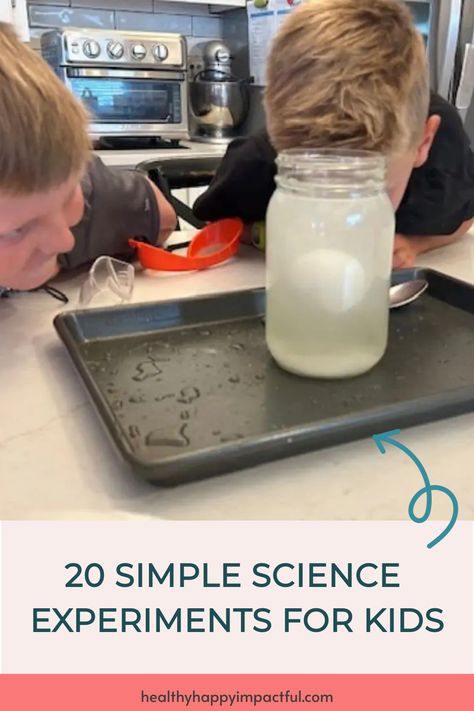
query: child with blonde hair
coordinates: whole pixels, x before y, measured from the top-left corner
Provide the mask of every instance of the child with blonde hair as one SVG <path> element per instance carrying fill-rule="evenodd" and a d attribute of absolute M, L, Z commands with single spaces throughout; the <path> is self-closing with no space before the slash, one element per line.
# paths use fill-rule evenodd
<path fill-rule="evenodd" d="M 419 254 L 455 241 L 470 228 L 474 215 L 474 158 L 460 119 L 454 107 L 429 91 L 428 72 L 425 47 L 406 5 L 398 0 L 315 0 L 298 7 L 283 24 L 274 42 L 268 63 L 268 79 L 265 94 L 266 129 L 250 137 L 238 139 L 231 144 L 210 187 L 196 202 L 193 212 L 202 220 L 212 220 L 230 216 L 239 216 L 249 225 L 264 221 L 267 205 L 275 188 L 276 154 L 285 149 L 306 147 L 361 149 L 375 151 L 386 156 L 388 165 L 387 189 L 397 214 L 393 267 L 411 267 Z"/>
<path fill-rule="evenodd" d="M 177 222 L 173 209 L 154 185 L 139 173 L 108 169 L 91 151 L 87 131 L 88 116 L 81 105 L 42 59 L 19 40 L 9 25 L 0 22 L 0 288 L 27 290 L 42 286 L 62 269 L 70 269 L 93 260 L 100 255 L 126 255 L 134 252 L 128 246 L 129 237 L 138 236 L 155 243 L 167 237 Z"/>

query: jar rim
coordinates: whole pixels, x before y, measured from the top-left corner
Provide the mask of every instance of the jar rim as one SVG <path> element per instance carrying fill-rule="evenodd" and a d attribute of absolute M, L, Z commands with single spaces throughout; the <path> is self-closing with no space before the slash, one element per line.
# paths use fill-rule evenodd
<path fill-rule="evenodd" d="M 366 150 L 338 148 L 309 148 L 299 148 L 285 149 L 278 154 L 276 161 L 278 166 L 290 166 L 296 161 L 305 165 L 311 164 L 317 159 L 319 164 L 324 163 L 337 167 L 363 167 L 381 168 L 386 165 L 386 159 L 384 155 L 377 152 Z"/>

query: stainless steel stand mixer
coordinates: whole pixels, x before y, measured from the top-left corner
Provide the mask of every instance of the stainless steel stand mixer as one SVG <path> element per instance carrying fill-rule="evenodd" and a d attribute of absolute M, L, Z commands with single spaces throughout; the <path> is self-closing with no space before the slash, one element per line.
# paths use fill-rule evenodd
<path fill-rule="evenodd" d="M 222 41 L 217 40 L 206 43 L 202 48 L 202 60 L 203 68 L 190 79 L 190 100 L 193 117 L 197 127 L 197 133 L 193 136 L 194 140 L 212 143 L 228 143 L 235 137 L 237 128 L 241 125 L 247 116 L 249 108 L 249 79 L 239 80 L 232 73 L 232 55 L 228 47 Z"/>

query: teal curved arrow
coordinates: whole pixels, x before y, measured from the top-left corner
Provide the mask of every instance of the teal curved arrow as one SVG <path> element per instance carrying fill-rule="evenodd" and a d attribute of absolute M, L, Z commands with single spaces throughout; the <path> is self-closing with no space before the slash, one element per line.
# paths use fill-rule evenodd
<path fill-rule="evenodd" d="M 453 508 L 453 512 L 449 523 L 442 533 L 427 545 L 428 548 L 432 548 L 444 538 L 452 529 L 457 519 L 459 511 L 459 505 L 455 495 L 449 488 L 439 485 L 432 485 L 425 468 L 417 456 L 405 445 L 394 438 L 402 432 L 398 429 L 374 435 L 373 438 L 379 450 L 382 454 L 386 453 L 386 445 L 391 445 L 401 450 L 414 462 L 422 477 L 424 485 L 420 490 L 416 492 L 410 501 L 408 511 L 411 520 L 417 523 L 422 523 L 428 520 L 431 514 L 432 509 L 433 493 L 435 491 L 445 494 L 451 501 Z M 415 507 L 419 500 L 422 496 L 426 496 L 426 507 L 424 513 L 420 516 L 415 513 Z"/>

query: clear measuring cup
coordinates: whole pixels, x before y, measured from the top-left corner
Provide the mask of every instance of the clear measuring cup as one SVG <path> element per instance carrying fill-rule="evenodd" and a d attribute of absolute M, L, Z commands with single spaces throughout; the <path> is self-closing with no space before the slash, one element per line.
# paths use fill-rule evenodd
<path fill-rule="evenodd" d="M 85 308 L 91 305 L 98 306 L 110 306 L 124 303 L 130 301 L 133 293 L 135 270 L 132 264 L 107 256 L 101 256 L 95 260 L 80 290 L 79 299 L 79 307 Z"/>

